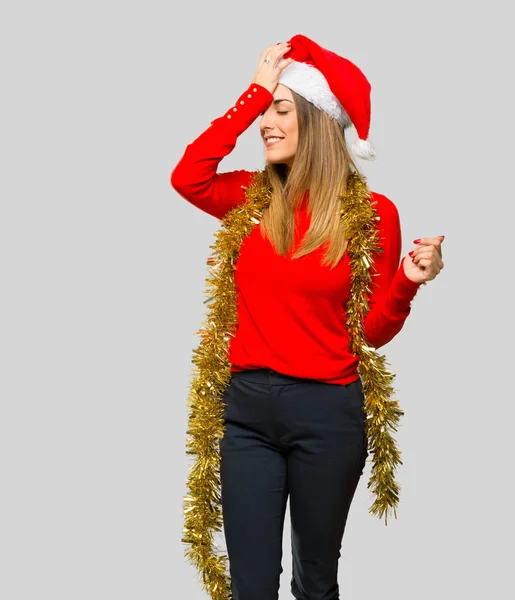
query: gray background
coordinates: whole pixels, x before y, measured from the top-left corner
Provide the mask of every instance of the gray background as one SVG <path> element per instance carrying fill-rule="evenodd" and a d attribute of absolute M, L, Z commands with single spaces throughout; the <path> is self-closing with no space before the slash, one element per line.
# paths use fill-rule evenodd
<path fill-rule="evenodd" d="M 207 257 L 219 222 L 182 199 L 170 186 L 169 177 L 186 146 L 229 108 L 252 80 L 262 49 L 301 33 L 358 64 L 372 83 L 372 139 L 379 153 L 376 163 L 361 163 L 371 188 L 392 198 L 400 211 L 405 255 L 415 238 L 444 234 L 444 271 L 418 293 L 404 330 L 384 350 L 396 375 L 397 396 L 405 413 L 397 438 L 404 462 L 397 477 L 402 487 L 398 519 L 387 525 L 368 514 L 367 466 L 351 508 L 340 561 L 341 598 L 361 599 L 500 598 L 511 589 L 513 520 L 511 475 L 513 468 L 512 300 L 509 293 L 513 263 L 512 218 L 513 117 L 511 21 L 499 2 L 390 2 L 294 4 L 290 2 L 252 3 L 94 2 L 5 2 L 1 14 L 1 236 L 0 595 L 5 600 L 206 598 L 192 566 L 185 561 L 181 542 L 182 504 L 189 464 L 185 454 L 187 414 L 186 401 L 197 332 L 205 313 L 203 298 Z M 262 168 L 264 159 L 256 122 L 240 138 L 234 152 L 221 163 L 220 170 Z M 290 598 L 291 557 L 287 516 L 280 599 Z"/>

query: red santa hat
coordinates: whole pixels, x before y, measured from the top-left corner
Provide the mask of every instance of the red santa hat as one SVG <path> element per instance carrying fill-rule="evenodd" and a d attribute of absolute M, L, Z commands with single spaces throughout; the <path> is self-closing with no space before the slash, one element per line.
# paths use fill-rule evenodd
<path fill-rule="evenodd" d="M 305 36 L 300 34 L 293 36 L 289 41 L 292 48 L 284 55 L 284 59 L 293 58 L 293 62 L 283 69 L 279 78 L 279 82 L 294 91 L 331 116 L 344 128 L 354 125 L 359 136 L 352 145 L 352 152 L 360 158 L 372 161 L 375 157 L 375 150 L 368 138 L 371 112 L 370 99 L 371 85 L 361 70 L 349 60 L 322 47 Z"/>

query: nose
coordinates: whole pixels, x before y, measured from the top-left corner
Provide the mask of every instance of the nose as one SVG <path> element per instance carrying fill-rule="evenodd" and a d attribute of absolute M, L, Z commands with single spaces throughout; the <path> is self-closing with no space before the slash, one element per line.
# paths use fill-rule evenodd
<path fill-rule="evenodd" d="M 260 126 L 261 132 L 263 133 L 268 130 L 273 129 L 274 125 L 273 120 L 273 113 L 271 110 L 267 109 L 263 114 L 261 117 Z"/>

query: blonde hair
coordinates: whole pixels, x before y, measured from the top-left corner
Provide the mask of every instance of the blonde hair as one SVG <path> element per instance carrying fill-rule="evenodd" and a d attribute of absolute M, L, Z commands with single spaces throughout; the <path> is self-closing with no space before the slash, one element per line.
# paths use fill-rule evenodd
<path fill-rule="evenodd" d="M 294 91 L 290 90 L 294 100 L 298 122 L 298 144 L 292 167 L 288 173 L 285 163 L 274 164 L 266 163 L 264 170 L 272 187 L 272 196 L 270 204 L 263 212 L 260 226 L 263 237 L 268 238 L 277 253 L 286 256 L 289 248 L 293 248 L 295 220 L 294 209 L 299 206 L 306 190 L 309 190 L 308 210 L 311 214 L 310 226 L 297 251 L 292 255 L 292 259 L 297 259 L 310 253 L 328 241 L 328 247 L 321 264 L 334 269 L 346 251 L 348 242 L 340 216 L 341 201 L 338 195 L 345 191 L 349 172 L 359 170 L 351 157 L 346 143 L 344 130 L 337 122 Z"/>

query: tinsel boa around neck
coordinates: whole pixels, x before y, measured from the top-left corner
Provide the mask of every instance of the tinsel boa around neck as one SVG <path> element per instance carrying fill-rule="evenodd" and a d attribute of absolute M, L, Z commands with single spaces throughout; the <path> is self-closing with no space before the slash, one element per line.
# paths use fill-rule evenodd
<path fill-rule="evenodd" d="M 230 577 L 226 562 L 227 556 L 219 554 L 214 538 L 215 532 L 222 532 L 223 522 L 221 500 L 219 443 L 224 434 L 224 409 L 223 394 L 231 379 L 228 346 L 237 326 L 237 300 L 234 276 L 234 267 L 243 241 L 260 221 L 264 210 L 271 201 L 272 189 L 264 171 L 258 171 L 246 190 L 245 201 L 228 212 L 215 236 L 212 255 L 207 262 L 210 267 L 206 290 L 208 310 L 204 326 L 198 333 L 202 338 L 192 358 L 194 365 L 187 404 L 189 408 L 187 454 L 195 457 L 187 482 L 188 493 L 184 498 L 184 525 L 182 541 L 186 544 L 185 555 L 201 574 L 204 588 L 214 600 L 229 600 L 231 596 Z M 364 336 L 363 323 L 369 308 L 367 300 L 371 280 L 370 269 L 374 264 L 373 254 L 379 251 L 376 210 L 363 175 L 353 172 L 348 176 L 347 189 L 341 196 L 340 217 L 344 223 L 352 274 L 350 297 L 346 305 L 347 325 L 350 335 L 349 350 L 359 356 L 358 371 L 362 383 L 366 416 L 365 426 L 372 466 L 367 488 L 376 496 L 368 512 L 386 521 L 392 510 L 396 519 L 400 488 L 395 479 L 395 471 L 402 461 L 393 436 L 403 412 L 394 398 L 392 383 L 395 376 L 387 366 L 386 358 L 369 345 Z"/>

